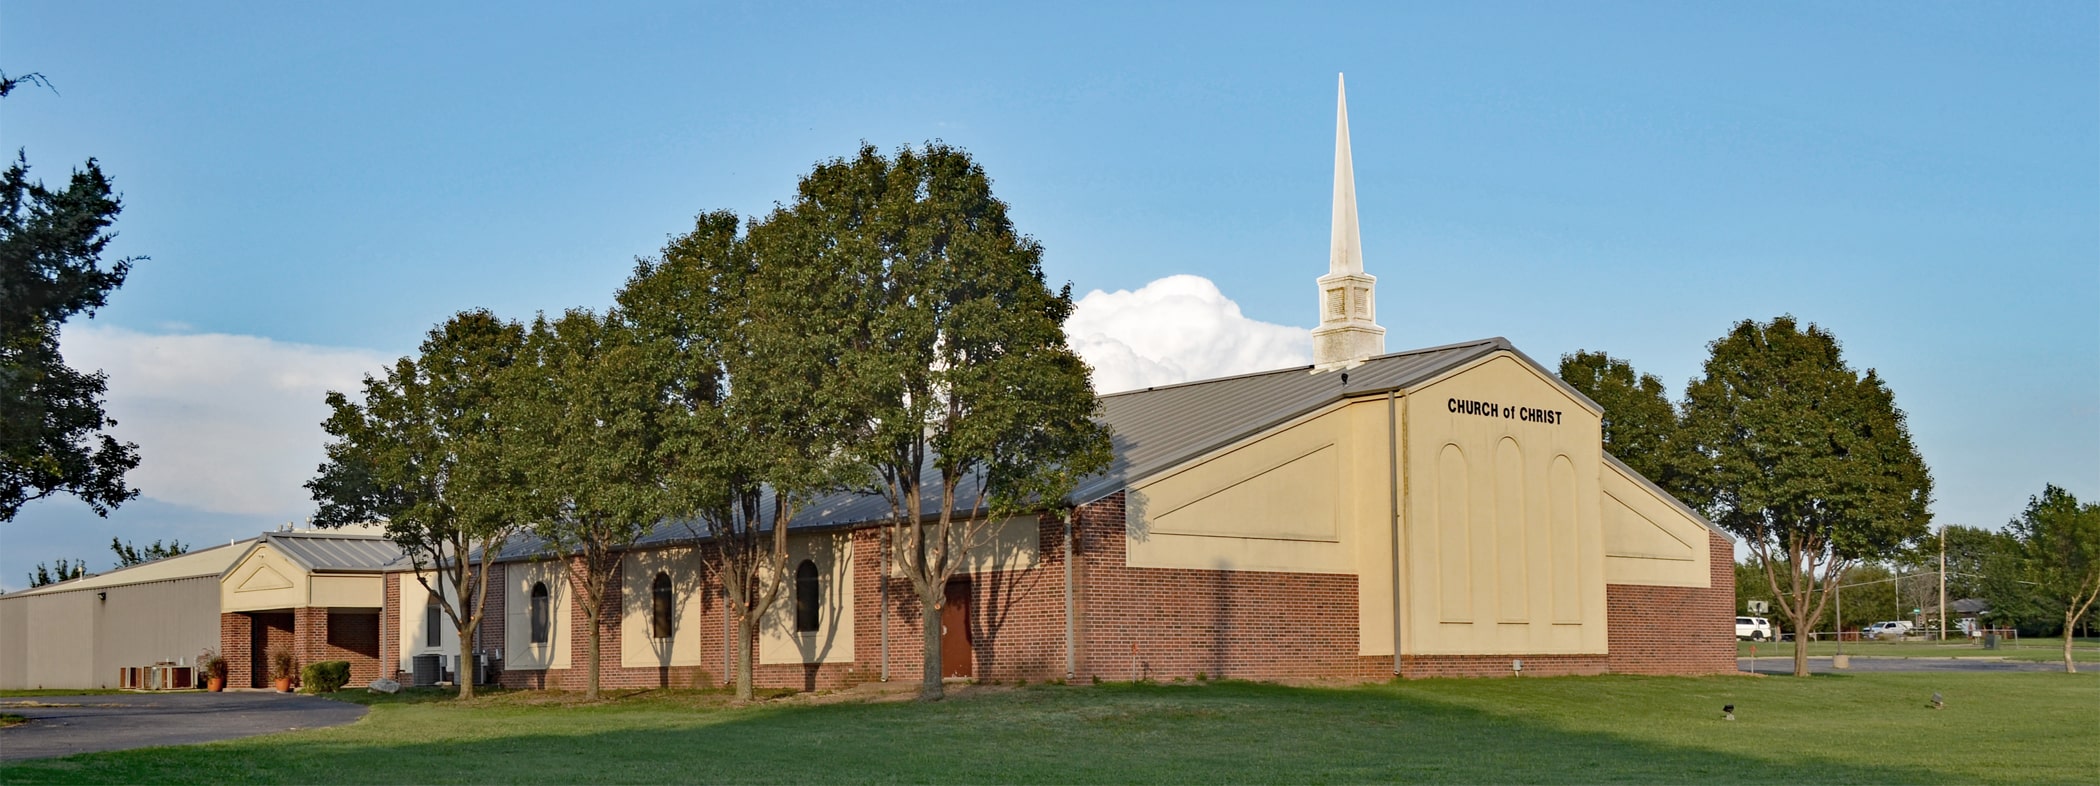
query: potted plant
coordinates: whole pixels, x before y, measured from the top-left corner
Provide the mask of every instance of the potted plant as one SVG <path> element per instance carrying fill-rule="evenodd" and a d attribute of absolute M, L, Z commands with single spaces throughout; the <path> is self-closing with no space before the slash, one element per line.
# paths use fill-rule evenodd
<path fill-rule="evenodd" d="M 225 687 L 229 670 L 229 662 L 215 650 L 208 648 L 201 652 L 198 661 L 198 671 L 203 677 L 206 689 L 211 692 L 222 692 Z"/>
<path fill-rule="evenodd" d="M 273 682 L 273 687 L 278 693 L 290 693 L 293 680 L 297 673 L 298 665 L 291 651 L 284 648 L 277 648 L 269 651 L 268 656 L 269 675 Z"/>

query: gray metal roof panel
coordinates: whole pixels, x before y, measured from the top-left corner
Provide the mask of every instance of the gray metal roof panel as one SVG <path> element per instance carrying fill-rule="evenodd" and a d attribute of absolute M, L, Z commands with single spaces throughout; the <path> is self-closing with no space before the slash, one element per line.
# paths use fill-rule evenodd
<path fill-rule="evenodd" d="M 402 552 L 393 542 L 382 537 L 296 531 L 264 533 L 262 539 L 308 569 L 320 571 L 383 571 L 402 557 Z"/>

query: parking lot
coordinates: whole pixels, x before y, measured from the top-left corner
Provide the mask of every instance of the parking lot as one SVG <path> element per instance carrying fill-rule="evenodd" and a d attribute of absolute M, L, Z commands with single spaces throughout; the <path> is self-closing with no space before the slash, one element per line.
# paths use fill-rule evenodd
<path fill-rule="evenodd" d="M 44 758 L 88 752 L 204 742 L 293 730 L 348 724 L 366 715 L 367 707 L 303 695 L 244 692 L 47 696 L 0 699 L 0 711 L 27 717 L 30 722 L 0 729 L 0 760 Z"/>

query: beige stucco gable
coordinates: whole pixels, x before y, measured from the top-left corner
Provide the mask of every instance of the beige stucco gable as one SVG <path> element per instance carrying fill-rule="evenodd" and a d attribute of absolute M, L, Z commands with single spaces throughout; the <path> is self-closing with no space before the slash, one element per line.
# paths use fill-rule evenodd
<path fill-rule="evenodd" d="M 220 609 L 224 612 L 258 611 L 307 607 L 358 608 L 379 608 L 383 602 L 384 583 L 380 574 L 318 574 L 309 570 L 267 542 L 257 542 L 220 577 Z"/>
<path fill-rule="evenodd" d="M 1606 583 L 1618 584 L 1707 587 L 1711 582 L 1710 528 L 1655 487 L 1616 462 L 1605 461 L 1600 479 L 1602 494 L 1601 509 L 1606 558 L 1605 569 Z"/>
<path fill-rule="evenodd" d="M 1405 399 L 1404 432 L 1403 646 L 1408 654 L 1604 653 L 1607 645 L 1602 536 L 1597 478 L 1602 463 L 1600 418 L 1589 402 L 1576 395 L 1548 373 L 1510 352 L 1498 352 L 1410 392 Z"/>

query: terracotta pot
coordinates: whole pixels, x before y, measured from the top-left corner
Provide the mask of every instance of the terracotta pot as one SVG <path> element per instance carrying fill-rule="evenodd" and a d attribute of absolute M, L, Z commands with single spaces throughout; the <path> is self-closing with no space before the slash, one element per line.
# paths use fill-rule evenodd
<path fill-rule="evenodd" d="M 225 685 L 225 678 L 216 676 L 212 676 L 207 679 L 207 690 L 210 692 L 223 692 Z"/>
<path fill-rule="evenodd" d="M 277 692 L 284 693 L 290 693 L 292 680 L 289 678 L 278 678 L 273 681 L 274 688 Z"/>

